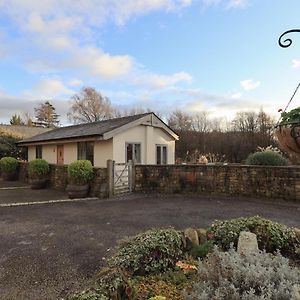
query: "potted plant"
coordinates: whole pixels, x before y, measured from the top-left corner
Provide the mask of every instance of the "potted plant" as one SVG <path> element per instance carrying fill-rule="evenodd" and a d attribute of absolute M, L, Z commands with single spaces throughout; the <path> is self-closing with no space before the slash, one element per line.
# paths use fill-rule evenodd
<path fill-rule="evenodd" d="M 36 159 L 29 162 L 28 170 L 31 186 L 32 189 L 42 189 L 46 187 L 47 181 L 47 176 L 50 170 L 49 165 L 47 161 L 43 159 Z"/>
<path fill-rule="evenodd" d="M 69 183 L 66 190 L 67 190 L 69 198 L 73 199 L 74 198 L 82 198 L 87 196 L 89 191 L 89 182 L 93 177 L 93 168 L 91 162 L 87 160 L 79 160 L 72 162 L 68 167 L 68 175 Z"/>
<path fill-rule="evenodd" d="M 275 135 L 277 138 L 279 143 L 284 150 L 288 152 L 290 156 L 299 157 L 300 153 L 300 106 L 288 112 L 282 112 L 280 121 L 276 127 L 275 131 Z"/>
<path fill-rule="evenodd" d="M 0 168 L 2 176 L 3 179 L 9 181 L 16 180 L 18 173 L 17 175 L 18 164 L 19 164 L 17 159 L 13 157 L 4 157 L 0 159 Z"/>

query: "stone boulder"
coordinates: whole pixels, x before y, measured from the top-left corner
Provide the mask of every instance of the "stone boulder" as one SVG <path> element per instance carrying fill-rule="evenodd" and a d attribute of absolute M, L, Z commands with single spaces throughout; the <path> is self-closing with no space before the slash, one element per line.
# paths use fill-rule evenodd
<path fill-rule="evenodd" d="M 201 245 L 205 243 L 206 241 L 207 243 L 207 231 L 205 229 L 201 228 L 197 229 L 196 229 L 198 236 L 199 240 L 199 244 Z"/>
<path fill-rule="evenodd" d="M 246 256 L 251 254 L 255 254 L 259 252 L 257 238 L 256 234 L 250 232 L 242 231 L 239 236 L 237 250 L 238 253 Z"/>
<path fill-rule="evenodd" d="M 198 234 L 196 230 L 192 228 L 188 228 L 184 230 L 184 235 L 187 241 L 187 243 L 191 243 L 193 245 L 199 245 L 199 241 Z"/>
<path fill-rule="evenodd" d="M 300 243 L 300 229 L 298 228 L 294 228 L 294 233 L 295 231 L 296 236 Z"/>

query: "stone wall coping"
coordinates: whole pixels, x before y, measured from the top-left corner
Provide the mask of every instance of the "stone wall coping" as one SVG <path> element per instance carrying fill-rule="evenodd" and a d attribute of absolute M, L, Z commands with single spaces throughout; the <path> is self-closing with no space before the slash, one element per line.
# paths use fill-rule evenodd
<path fill-rule="evenodd" d="M 168 167 L 172 168 L 179 167 L 191 167 L 195 168 L 204 167 L 218 167 L 220 168 L 229 167 L 248 168 L 252 169 L 256 168 L 261 169 L 263 168 L 268 169 L 295 169 L 300 170 L 300 164 L 299 166 L 295 165 L 285 166 L 276 166 L 256 165 L 234 164 L 178 164 L 162 165 L 150 164 L 146 165 L 140 164 L 135 164 L 135 167 L 149 167 L 164 168 Z"/>

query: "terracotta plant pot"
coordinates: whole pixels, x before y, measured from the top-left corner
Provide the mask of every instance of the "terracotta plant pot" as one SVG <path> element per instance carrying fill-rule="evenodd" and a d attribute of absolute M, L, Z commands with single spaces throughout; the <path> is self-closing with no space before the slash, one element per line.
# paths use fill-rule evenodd
<path fill-rule="evenodd" d="M 18 175 L 17 172 L 3 172 L 1 173 L 3 180 L 8 181 L 13 181 L 17 180 Z"/>
<path fill-rule="evenodd" d="M 31 179 L 30 182 L 31 185 L 31 189 L 44 189 L 46 187 L 47 183 L 47 179 Z"/>
<path fill-rule="evenodd" d="M 88 196 L 89 188 L 89 184 L 84 185 L 80 185 L 68 184 L 66 190 L 70 199 L 79 198 L 84 198 Z"/>

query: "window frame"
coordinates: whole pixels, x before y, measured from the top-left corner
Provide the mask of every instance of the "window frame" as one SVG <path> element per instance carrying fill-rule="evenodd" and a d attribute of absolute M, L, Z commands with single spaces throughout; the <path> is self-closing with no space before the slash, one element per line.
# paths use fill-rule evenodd
<path fill-rule="evenodd" d="M 42 145 L 36 145 L 35 148 L 35 155 L 36 159 L 42 159 L 43 155 L 43 149 Z"/>
<path fill-rule="evenodd" d="M 155 147 L 156 163 L 158 165 L 167 165 L 168 163 L 168 148 L 167 144 L 156 144 Z M 160 162 L 158 162 L 158 157 L 157 153 L 158 147 L 160 150 Z M 165 162 L 164 159 L 164 149 L 166 149 L 165 156 Z"/>
<path fill-rule="evenodd" d="M 95 155 L 94 148 L 95 144 L 94 141 L 83 141 L 81 142 L 77 142 L 77 160 L 89 160 L 92 164 L 94 167 L 94 161 Z M 88 144 L 91 144 L 92 146 L 92 152 L 90 153 L 88 153 Z M 79 149 L 80 147 L 84 147 L 82 149 L 84 154 L 83 157 L 81 157 Z"/>
<path fill-rule="evenodd" d="M 142 143 L 140 142 L 125 142 L 125 163 L 129 162 L 127 153 L 127 149 L 128 145 L 132 145 L 132 161 L 137 164 L 141 164 L 142 160 Z M 139 155 L 140 160 L 138 162 L 135 158 L 135 149 L 136 145 L 139 145 Z"/>

